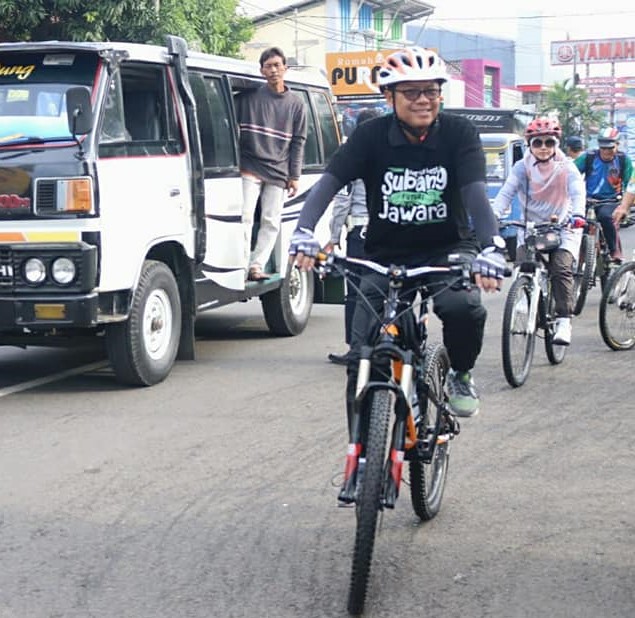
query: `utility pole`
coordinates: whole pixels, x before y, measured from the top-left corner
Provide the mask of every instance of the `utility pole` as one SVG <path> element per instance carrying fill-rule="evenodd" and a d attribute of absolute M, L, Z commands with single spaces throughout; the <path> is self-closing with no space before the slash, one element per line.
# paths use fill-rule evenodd
<path fill-rule="evenodd" d="M 611 85 L 609 89 L 610 94 L 611 98 L 610 109 L 610 126 L 615 126 L 616 99 L 615 74 L 615 61 L 611 61 Z"/>

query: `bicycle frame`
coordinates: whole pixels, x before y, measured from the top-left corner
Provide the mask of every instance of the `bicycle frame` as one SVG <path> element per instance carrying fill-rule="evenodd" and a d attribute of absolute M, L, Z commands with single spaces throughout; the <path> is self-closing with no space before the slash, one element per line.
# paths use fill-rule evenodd
<path fill-rule="evenodd" d="M 530 334 L 535 333 L 538 322 L 537 318 L 540 304 L 541 297 L 546 300 L 549 284 L 549 275 L 546 256 L 536 246 L 536 235 L 537 227 L 535 223 L 531 222 L 522 225 L 526 231 L 526 253 L 524 261 L 515 267 L 513 272 L 512 281 L 514 281 L 520 276 L 524 276 L 532 282 L 528 322 L 527 326 Z M 518 222 L 510 222 L 509 225 L 519 225 Z M 544 313 L 547 314 L 546 307 Z"/>
<path fill-rule="evenodd" d="M 344 481 L 339 499 L 345 503 L 354 503 L 359 465 L 359 459 L 364 447 L 364 437 L 362 433 L 363 417 L 367 412 L 371 395 L 378 390 L 390 390 L 395 396 L 394 410 L 395 414 L 389 454 L 390 468 L 380 507 L 394 508 L 399 493 L 404 461 L 416 457 L 425 462 L 431 462 L 437 442 L 448 440 L 460 431 L 458 423 L 448 412 L 444 402 L 428 391 L 424 393 L 438 410 L 432 438 L 426 441 L 418 439 L 413 410 L 413 396 L 420 397 L 420 393 L 415 391 L 415 385 L 421 376 L 417 375 L 416 367 L 424 362 L 427 337 L 426 318 L 417 322 L 411 302 L 406 305 L 400 295 L 405 280 L 410 279 L 452 274 L 465 285 L 469 285 L 470 265 L 460 264 L 444 267 L 422 267 L 409 269 L 402 266 L 383 267 L 365 259 L 331 257 L 331 260 L 360 265 L 388 276 L 389 280 L 388 292 L 380 322 L 379 338 L 371 345 L 361 346 L 351 431 L 351 442 L 348 447 L 345 464 Z M 373 368 L 383 361 L 391 366 L 391 377 L 389 381 L 371 380 Z M 419 349 L 404 347 L 403 336 L 407 330 L 417 334 Z M 425 308 L 428 300 L 434 296 L 423 281 L 418 287 L 422 297 L 421 306 Z M 443 422 L 451 426 L 448 435 L 440 436 Z"/>
<path fill-rule="evenodd" d="M 619 200 L 612 199 L 596 200 L 588 197 L 586 214 L 587 222 L 587 234 L 595 239 L 596 247 L 596 261 L 594 265 L 594 273 L 592 279 L 592 285 L 596 284 L 596 278 L 600 278 L 601 286 L 603 290 L 610 273 L 618 265 L 611 257 L 602 225 L 597 221 L 596 209 L 605 204 L 618 204 Z M 619 233 L 616 228 L 616 239 L 618 248 L 622 247 Z"/>

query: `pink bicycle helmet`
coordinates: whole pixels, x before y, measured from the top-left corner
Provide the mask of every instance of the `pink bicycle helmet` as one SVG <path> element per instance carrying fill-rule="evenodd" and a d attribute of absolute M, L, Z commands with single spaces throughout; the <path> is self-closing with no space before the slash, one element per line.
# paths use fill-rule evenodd
<path fill-rule="evenodd" d="M 449 81 L 444 61 L 434 51 L 418 47 L 409 47 L 394 52 L 387 56 L 378 73 L 378 84 L 382 89 L 399 83 L 411 81 L 435 81 L 442 83 Z"/>
<path fill-rule="evenodd" d="M 559 122 L 546 117 L 541 117 L 533 119 L 529 122 L 525 130 L 525 137 L 529 142 L 533 137 L 540 136 L 551 136 L 555 137 L 559 140 L 561 138 L 562 132 Z"/>
<path fill-rule="evenodd" d="M 598 145 L 603 146 L 612 146 L 616 144 L 619 140 L 620 136 L 618 129 L 611 127 L 606 127 L 599 133 L 598 138 Z"/>

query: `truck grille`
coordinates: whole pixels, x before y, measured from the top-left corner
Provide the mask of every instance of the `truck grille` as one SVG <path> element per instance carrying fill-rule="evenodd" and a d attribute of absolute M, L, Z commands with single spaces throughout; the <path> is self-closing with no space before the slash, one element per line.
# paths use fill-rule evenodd
<path fill-rule="evenodd" d="M 8 290 L 13 289 L 14 281 L 14 268 L 12 250 L 7 248 L 0 248 L 0 290 Z"/>

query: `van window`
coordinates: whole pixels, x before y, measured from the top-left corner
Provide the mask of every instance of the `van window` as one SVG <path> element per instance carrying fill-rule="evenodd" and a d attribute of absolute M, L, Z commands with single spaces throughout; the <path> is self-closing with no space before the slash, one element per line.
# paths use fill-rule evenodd
<path fill-rule="evenodd" d="M 119 71 L 113 74 L 109 85 L 99 132 L 99 153 L 101 157 L 116 156 L 150 156 L 176 154 L 184 151 L 183 140 L 179 128 L 174 103 L 166 73 L 167 67 L 133 63 L 129 65 L 122 65 Z"/>
<path fill-rule="evenodd" d="M 223 87 L 221 78 L 193 73 L 190 76 L 190 82 L 196 102 L 199 128 L 205 168 L 211 168 L 218 170 L 237 167 L 237 159 L 232 127 L 230 120 L 230 112 L 227 101 L 223 94 Z"/>
<path fill-rule="evenodd" d="M 516 143 L 514 144 L 513 145 L 513 151 L 512 155 L 513 161 L 512 163 L 515 163 L 523 158 L 524 154 L 523 147 L 520 143 Z"/>
<path fill-rule="evenodd" d="M 323 147 L 323 162 L 327 164 L 339 146 L 339 133 L 335 116 L 334 111 L 327 94 L 322 92 L 312 92 L 311 96 L 315 105 L 317 112 Z"/>
<path fill-rule="evenodd" d="M 318 132 L 313 114 L 311 108 L 307 91 L 292 89 L 293 93 L 301 99 L 305 104 L 307 119 L 307 137 L 304 149 L 304 166 L 317 165 L 321 163 Z"/>

